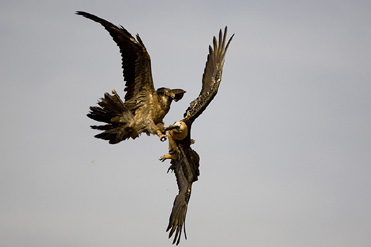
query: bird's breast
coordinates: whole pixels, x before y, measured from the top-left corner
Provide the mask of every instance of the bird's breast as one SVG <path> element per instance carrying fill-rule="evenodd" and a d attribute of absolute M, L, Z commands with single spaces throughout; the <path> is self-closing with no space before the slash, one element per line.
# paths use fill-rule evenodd
<path fill-rule="evenodd" d="M 156 98 L 153 98 L 151 110 L 151 116 L 154 122 L 159 123 L 157 122 L 162 122 L 163 119 L 168 112 L 170 108 L 170 106 L 159 97 Z"/>

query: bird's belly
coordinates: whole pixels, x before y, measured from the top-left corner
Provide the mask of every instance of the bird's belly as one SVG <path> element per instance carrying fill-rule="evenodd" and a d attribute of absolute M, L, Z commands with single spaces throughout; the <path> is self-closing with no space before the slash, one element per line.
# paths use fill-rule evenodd
<path fill-rule="evenodd" d="M 161 109 L 157 109 L 157 110 L 151 112 L 151 117 L 154 123 L 157 123 L 155 124 L 162 122 L 163 118 L 165 117 L 166 113 L 165 111 Z"/>

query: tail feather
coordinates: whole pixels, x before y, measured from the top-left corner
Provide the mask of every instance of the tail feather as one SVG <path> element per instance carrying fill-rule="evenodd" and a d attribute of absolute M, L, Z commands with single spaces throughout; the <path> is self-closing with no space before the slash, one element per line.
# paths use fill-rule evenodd
<path fill-rule="evenodd" d="M 90 127 L 98 130 L 103 130 L 103 132 L 99 134 L 95 135 L 95 137 L 100 139 L 109 140 L 109 143 L 114 144 L 127 139 L 131 137 L 133 138 L 138 137 L 133 128 L 129 127 L 134 115 L 121 99 L 117 93 L 113 90 L 113 95 L 108 94 L 110 93 L 105 93 L 98 103 L 99 106 L 90 106 L 90 112 L 86 115 L 90 118 L 99 122 L 107 123 L 104 125 L 94 125 Z"/>
<path fill-rule="evenodd" d="M 109 130 L 115 128 L 115 126 L 110 124 L 106 124 L 108 125 L 95 125 L 89 126 L 93 129 L 102 130 Z"/>
<path fill-rule="evenodd" d="M 100 106 L 112 112 L 116 113 L 120 113 L 126 111 L 127 109 L 122 101 L 118 95 L 114 90 L 114 95 L 110 95 L 109 93 L 105 93 L 104 98 L 103 100 L 98 103 Z"/>
<path fill-rule="evenodd" d="M 132 131 L 123 128 L 113 127 L 113 128 L 106 130 L 103 132 L 94 136 L 97 138 L 104 139 L 104 140 L 108 140 L 110 144 L 116 144 L 131 137 L 132 137 Z"/>
<path fill-rule="evenodd" d="M 101 122 L 110 123 L 111 118 L 112 118 L 116 115 L 114 115 L 105 109 L 100 107 L 92 106 L 90 108 L 90 112 L 86 115 L 90 118 L 99 122 Z"/>

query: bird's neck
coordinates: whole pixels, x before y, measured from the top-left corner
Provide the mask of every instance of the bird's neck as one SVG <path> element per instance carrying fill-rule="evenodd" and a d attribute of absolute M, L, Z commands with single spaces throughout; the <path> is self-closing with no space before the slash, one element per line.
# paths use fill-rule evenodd
<path fill-rule="evenodd" d="M 166 96 L 162 96 L 160 99 L 160 103 L 163 110 L 167 112 L 169 111 L 172 100 L 172 99 Z"/>

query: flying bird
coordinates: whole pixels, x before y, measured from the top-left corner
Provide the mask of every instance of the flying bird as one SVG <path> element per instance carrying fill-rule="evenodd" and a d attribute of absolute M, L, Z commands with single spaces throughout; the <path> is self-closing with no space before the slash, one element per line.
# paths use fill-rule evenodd
<path fill-rule="evenodd" d="M 164 135 L 164 126 L 163 119 L 168 112 L 170 108 L 172 101 L 179 101 L 183 96 L 185 91 L 181 89 L 171 89 L 162 87 L 155 90 L 152 77 L 150 57 L 143 42 L 137 33 L 136 40 L 123 26 L 117 26 L 107 21 L 89 13 L 79 11 L 75 13 L 99 23 L 107 30 L 120 49 L 125 87 L 126 94 L 123 101 L 115 90 L 112 90 L 112 95 L 106 92 L 102 98 L 98 102 L 98 106 L 91 106 L 90 111 L 87 115 L 89 118 L 105 124 L 90 126 L 94 129 L 103 131 L 94 137 L 108 140 L 110 144 L 115 144 L 127 139 L 131 138 L 135 139 L 142 133 L 158 135 L 162 141 L 166 140 L 166 135 Z"/>
<path fill-rule="evenodd" d="M 191 128 L 194 121 L 200 116 L 216 95 L 221 82 L 223 66 L 225 59 L 225 55 L 229 45 L 234 35 L 232 35 L 226 44 L 227 27 L 225 27 L 224 34 L 220 29 L 218 41 L 215 36 L 213 39 L 213 47 L 209 46 L 209 52 L 202 79 L 202 88 L 198 97 L 190 103 L 190 105 L 186 111 L 183 119 L 165 128 L 168 133 L 169 153 L 161 157 L 160 160 L 163 161 L 170 159 L 172 164 L 168 169 L 174 171 L 179 189 L 179 192 L 174 201 L 172 211 L 169 219 L 169 223 L 166 231 L 169 231 L 169 239 L 175 233 L 173 244 L 179 245 L 183 227 L 186 239 L 185 223 L 186 215 L 193 182 L 198 181 L 199 171 L 199 165 L 200 157 L 191 147 L 194 141 L 191 137 Z"/>

